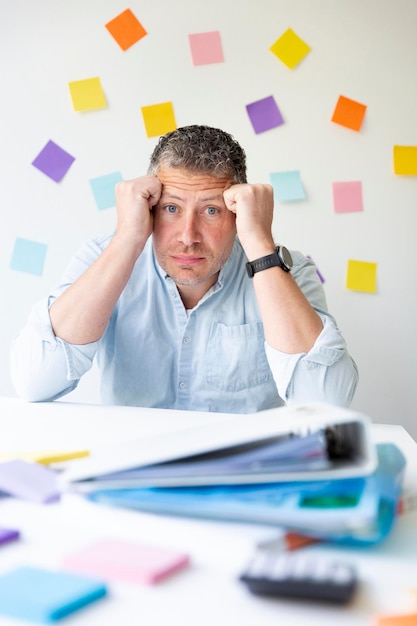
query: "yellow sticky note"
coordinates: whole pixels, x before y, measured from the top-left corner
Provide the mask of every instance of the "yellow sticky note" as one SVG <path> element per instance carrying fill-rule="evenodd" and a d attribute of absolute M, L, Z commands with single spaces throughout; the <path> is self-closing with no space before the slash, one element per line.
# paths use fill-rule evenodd
<path fill-rule="evenodd" d="M 144 123 L 146 131 L 148 137 L 153 137 L 162 135 L 172 131 L 177 128 L 172 102 L 166 102 L 158 104 L 146 106 L 141 108 Z"/>
<path fill-rule="evenodd" d="M 311 49 L 290 27 L 270 46 L 269 50 L 289 68 L 294 69 L 309 52 Z"/>
<path fill-rule="evenodd" d="M 394 170 L 395 174 L 404 175 L 417 175 L 417 146 L 404 146 L 396 145 L 393 152 L 394 164 Z"/>
<path fill-rule="evenodd" d="M 90 78 L 74 81 L 68 83 L 72 100 L 74 111 L 83 111 L 104 108 L 107 106 L 106 100 L 99 77 Z"/>
<path fill-rule="evenodd" d="M 36 463 L 47 465 L 85 457 L 90 455 L 87 450 L 78 450 L 76 451 L 50 452 L 32 452 L 10 453 L 0 453 L 0 462 L 3 462 L 15 459 L 19 459 Z"/>
<path fill-rule="evenodd" d="M 349 289 L 363 292 L 374 293 L 376 292 L 376 282 L 377 264 L 373 262 L 360 261 L 356 260 L 349 260 L 348 263 L 347 272 L 346 287 Z"/>

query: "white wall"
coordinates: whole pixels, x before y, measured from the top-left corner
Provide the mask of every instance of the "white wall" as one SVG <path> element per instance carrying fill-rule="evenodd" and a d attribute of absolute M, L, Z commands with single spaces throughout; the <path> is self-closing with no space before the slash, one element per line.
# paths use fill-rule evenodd
<path fill-rule="evenodd" d="M 353 405 L 380 422 L 403 424 L 417 437 L 416 401 L 417 341 L 416 271 L 417 179 L 393 174 L 392 152 L 394 144 L 417 146 L 417 35 L 417 2 L 413 0 L 220 0 L 140 0 L 37 0 L 0 1 L 1 96 L 0 101 L 0 179 L 2 192 L 0 338 L 0 394 L 14 395 L 8 372 L 8 352 L 11 339 L 24 323 L 30 307 L 56 283 L 71 254 L 86 237 L 111 230 L 115 223 L 115 208 L 98 211 L 88 180 L 118 170 L 126 179 L 143 173 L 156 140 L 146 137 L 140 107 L 171 100 L 178 126 L 203 122 L 232 132 L 247 150 L 250 181 L 268 182 L 270 172 L 299 169 L 307 195 L 306 201 L 277 205 L 274 229 L 276 239 L 313 257 L 323 275 L 330 309 L 335 314 L 361 371 L 361 382 Z M 99 75 L 109 104 L 106 109 L 82 113 L 73 111 L 67 82 Z M 42 276 L 36 276 L 8 268 L 16 236 L 45 243 L 49 246 Z M 50 138 L 77 158 L 62 182 L 56 184 L 30 164 Z M 193 67 L 187 34 L 213 30 L 221 32 L 225 63 Z M 129 6 L 149 34 L 123 53 L 103 25 Z M 286 124 L 256 136 L 252 128 L 244 105 L 274 94 Z M 269 51 L 270 46 L 290 26 L 313 50 L 292 72 Z M 377 294 L 354 292 L 344 286 L 348 258 L 378 263 Z M 364 209 L 362 213 L 334 214 L 331 182 L 362 180 Z M 352 131 L 329 121 L 340 94 L 368 105 L 361 132 Z M 84 401 L 97 401 L 96 376 L 93 372 L 70 397 Z"/>

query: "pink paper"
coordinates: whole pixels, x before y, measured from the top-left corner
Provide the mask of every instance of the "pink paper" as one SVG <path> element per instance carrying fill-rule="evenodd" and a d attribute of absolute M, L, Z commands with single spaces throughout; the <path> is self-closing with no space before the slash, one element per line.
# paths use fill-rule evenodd
<path fill-rule="evenodd" d="M 101 540 L 76 553 L 70 555 L 64 559 L 63 566 L 73 571 L 107 579 L 122 580 L 126 582 L 145 584 L 154 584 L 171 574 L 187 566 L 189 562 L 189 558 L 186 554 L 162 548 L 117 540 Z"/>
<path fill-rule="evenodd" d="M 362 183 L 359 181 L 353 181 L 349 182 L 333 182 L 333 189 L 334 211 L 337 213 L 356 212 L 363 211 L 362 188 Z"/>

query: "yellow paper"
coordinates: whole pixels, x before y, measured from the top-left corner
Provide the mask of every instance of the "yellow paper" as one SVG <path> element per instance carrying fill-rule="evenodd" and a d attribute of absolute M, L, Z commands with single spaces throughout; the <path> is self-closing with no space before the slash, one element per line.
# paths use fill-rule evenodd
<path fill-rule="evenodd" d="M 47 465 L 85 457 L 90 455 L 88 450 L 79 450 L 77 451 L 51 452 L 40 452 L 4 453 L 0 453 L 0 462 L 3 462 L 11 460 L 18 459 Z"/>
<path fill-rule="evenodd" d="M 346 286 L 349 289 L 363 292 L 376 293 L 376 283 L 377 263 L 354 260 L 349 260 L 348 262 Z"/>
<path fill-rule="evenodd" d="M 403 146 L 395 145 L 394 148 L 394 170 L 395 174 L 404 175 L 417 175 L 417 146 Z"/>
<path fill-rule="evenodd" d="M 105 108 L 107 105 L 106 99 L 103 91 L 99 77 L 92 78 L 75 81 L 68 83 L 72 100 L 74 111 L 84 111 Z"/>
<path fill-rule="evenodd" d="M 293 69 L 297 66 L 306 55 L 310 52 L 311 48 L 290 28 L 269 47 L 270 51 L 282 61 L 288 68 Z"/>
<path fill-rule="evenodd" d="M 158 104 L 146 106 L 141 108 L 146 131 L 148 137 L 152 137 L 159 136 L 177 129 L 172 103 L 170 102 L 166 102 Z"/>

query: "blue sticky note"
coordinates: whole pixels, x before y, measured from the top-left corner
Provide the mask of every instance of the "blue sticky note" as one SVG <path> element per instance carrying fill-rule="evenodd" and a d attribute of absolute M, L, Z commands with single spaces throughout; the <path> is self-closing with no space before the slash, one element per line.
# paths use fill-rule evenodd
<path fill-rule="evenodd" d="M 47 245 L 42 243 L 22 238 L 16 238 L 11 260 L 10 263 L 10 268 L 14 270 L 21 271 L 37 275 L 42 275 L 44 263 L 47 250 Z"/>
<path fill-rule="evenodd" d="M 76 574 L 59 571 L 46 570 L 33 567 L 19 567 L 0 575 L 0 615 L 19 619 L 44 623 L 51 623 L 63 618 L 97 600 L 107 595 L 107 588 L 102 582 Z"/>
<path fill-rule="evenodd" d="M 301 179 L 299 170 L 295 170 L 291 171 L 286 171 L 270 173 L 270 181 L 274 191 L 274 197 L 281 202 L 290 202 L 305 199 L 306 195 Z"/>
<path fill-rule="evenodd" d="M 115 185 L 122 180 L 121 172 L 115 172 L 89 180 L 90 184 L 98 209 L 101 210 L 114 207 L 116 203 L 115 196 Z"/>

